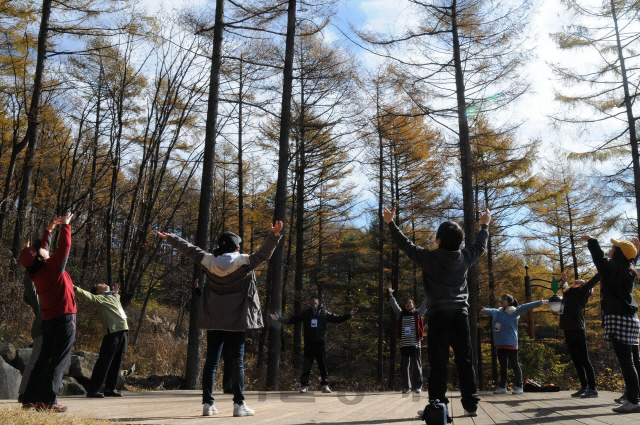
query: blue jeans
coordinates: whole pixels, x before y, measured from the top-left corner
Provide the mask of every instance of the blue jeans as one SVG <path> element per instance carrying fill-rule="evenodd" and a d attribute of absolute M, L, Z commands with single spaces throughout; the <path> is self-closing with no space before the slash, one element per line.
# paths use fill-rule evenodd
<path fill-rule="evenodd" d="M 213 404 L 214 400 L 213 395 L 213 386 L 216 372 L 218 368 L 222 352 L 223 346 L 228 353 L 228 358 L 232 364 L 232 383 L 233 399 L 234 403 L 241 404 L 244 402 L 244 369 L 243 365 L 245 337 L 245 332 L 214 330 L 207 330 L 207 355 L 203 371 L 203 379 L 202 383 L 203 391 L 203 403 Z"/>

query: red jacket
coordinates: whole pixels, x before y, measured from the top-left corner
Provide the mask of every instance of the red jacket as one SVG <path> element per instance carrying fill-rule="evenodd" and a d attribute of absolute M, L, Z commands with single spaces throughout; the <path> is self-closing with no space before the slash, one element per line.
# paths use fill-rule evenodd
<path fill-rule="evenodd" d="M 64 270 L 69 253 L 71 244 L 71 226 L 63 224 L 60 228 L 60 233 L 58 246 L 56 250 L 38 271 L 34 274 L 29 276 L 34 284 L 42 306 L 42 320 L 49 320 L 70 313 L 76 313 L 77 309 L 72 281 L 68 273 Z M 48 249 L 51 236 L 50 231 L 44 231 L 42 238 L 42 248 Z"/>

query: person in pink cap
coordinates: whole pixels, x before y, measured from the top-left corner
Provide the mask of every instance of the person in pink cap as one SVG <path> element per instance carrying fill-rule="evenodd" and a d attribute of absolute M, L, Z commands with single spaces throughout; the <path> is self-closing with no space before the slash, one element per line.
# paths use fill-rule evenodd
<path fill-rule="evenodd" d="M 42 319 L 42 344 L 40 354 L 32 371 L 23 396 L 23 408 L 64 412 L 67 408 L 57 403 L 57 394 L 75 337 L 76 329 L 76 314 L 77 310 L 72 280 L 65 268 L 71 245 L 71 228 L 69 224 L 73 214 L 68 213 L 64 216 L 54 219 L 44 232 L 41 239 L 21 251 L 19 258 L 21 265 L 25 267 L 30 279 L 34 284 L 41 303 Z M 57 225 L 61 225 L 58 246 L 52 255 L 48 250 L 52 232 Z"/>

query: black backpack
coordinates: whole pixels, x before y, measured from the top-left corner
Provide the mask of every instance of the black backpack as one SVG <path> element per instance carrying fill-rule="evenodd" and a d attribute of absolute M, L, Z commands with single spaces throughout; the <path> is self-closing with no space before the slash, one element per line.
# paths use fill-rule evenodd
<path fill-rule="evenodd" d="M 438 400 L 434 400 L 425 406 L 422 417 L 422 421 L 423 419 L 427 425 L 445 425 L 452 422 L 452 418 L 448 416 L 448 409 L 446 404 L 442 403 Z"/>

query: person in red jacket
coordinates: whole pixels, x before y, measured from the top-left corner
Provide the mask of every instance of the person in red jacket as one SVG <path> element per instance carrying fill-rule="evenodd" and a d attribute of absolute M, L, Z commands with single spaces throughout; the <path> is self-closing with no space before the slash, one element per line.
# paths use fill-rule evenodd
<path fill-rule="evenodd" d="M 75 337 L 76 329 L 76 304 L 72 280 L 65 268 L 71 245 L 71 228 L 69 224 L 73 214 L 68 213 L 63 217 L 55 218 L 43 234 L 42 239 L 21 251 L 19 261 L 25 267 L 30 278 L 34 284 L 41 303 L 43 339 L 40 354 L 33 369 L 23 396 L 23 408 L 64 412 L 68 408 L 57 403 L 57 394 Z M 52 231 L 57 225 L 61 225 L 57 250 L 51 256 L 48 250 Z"/>

